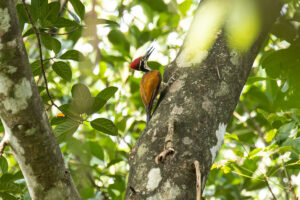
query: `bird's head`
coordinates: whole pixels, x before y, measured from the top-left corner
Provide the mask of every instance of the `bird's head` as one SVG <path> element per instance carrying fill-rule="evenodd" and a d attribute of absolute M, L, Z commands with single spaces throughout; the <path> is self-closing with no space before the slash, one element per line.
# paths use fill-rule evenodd
<path fill-rule="evenodd" d="M 152 46 L 146 53 L 144 56 L 141 56 L 133 60 L 134 61 L 130 64 L 130 68 L 134 70 L 137 70 L 145 72 L 151 71 L 151 70 L 147 64 L 147 62 L 154 49 Z"/>

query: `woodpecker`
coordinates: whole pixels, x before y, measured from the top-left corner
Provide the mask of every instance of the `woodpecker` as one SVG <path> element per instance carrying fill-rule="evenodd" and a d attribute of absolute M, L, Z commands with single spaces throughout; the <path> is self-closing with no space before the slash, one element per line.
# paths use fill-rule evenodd
<path fill-rule="evenodd" d="M 161 84 L 162 76 L 161 78 L 161 73 L 157 70 L 153 71 L 147 64 L 147 62 L 154 49 L 152 46 L 146 53 L 144 56 L 141 56 L 133 60 L 133 61 L 130 65 L 131 69 L 140 71 L 144 72 L 140 85 L 140 89 L 141 97 L 146 109 L 146 114 L 147 116 L 146 123 L 148 123 L 151 117 L 153 105 L 158 93 Z"/>

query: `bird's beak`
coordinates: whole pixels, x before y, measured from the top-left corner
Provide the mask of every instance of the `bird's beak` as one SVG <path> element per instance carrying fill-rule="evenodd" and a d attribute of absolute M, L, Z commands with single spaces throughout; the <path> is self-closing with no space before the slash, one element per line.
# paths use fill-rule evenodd
<path fill-rule="evenodd" d="M 145 56 L 144 56 L 146 60 L 148 60 L 150 56 L 153 52 L 154 51 L 154 47 L 150 47 L 148 51 L 146 52 Z"/>

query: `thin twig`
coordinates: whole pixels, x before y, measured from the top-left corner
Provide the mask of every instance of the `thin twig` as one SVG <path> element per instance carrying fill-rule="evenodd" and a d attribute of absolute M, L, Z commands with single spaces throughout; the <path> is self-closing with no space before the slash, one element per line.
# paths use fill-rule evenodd
<path fill-rule="evenodd" d="M 288 179 L 288 187 L 290 191 L 293 195 L 294 199 L 296 200 L 298 199 L 296 193 L 295 194 L 295 189 L 291 182 L 291 178 L 289 174 L 288 173 L 283 161 L 282 160 L 282 164 L 284 171 L 285 175 Z"/>
<path fill-rule="evenodd" d="M 34 23 L 30 13 L 26 5 L 25 0 L 22 0 L 23 5 L 30 22 L 37 38 L 39 50 L 39 56 L 40 60 L 41 68 L 45 83 L 45 87 L 47 95 L 48 96 L 51 103 L 54 106 L 60 111 L 65 114 L 65 116 L 73 121 L 74 121 L 80 124 L 83 122 L 81 121 L 76 120 L 64 113 L 60 107 L 55 104 L 50 94 L 48 86 L 48 83 L 45 71 L 43 60 L 42 51 L 42 47 L 41 43 L 40 36 L 39 32 Z"/>
<path fill-rule="evenodd" d="M 281 180 L 283 187 L 289 188 L 288 187 L 284 180 L 283 173 L 282 174 L 283 170 L 279 170 L 278 171 L 278 177 L 279 175 Z M 284 190 L 286 200 L 287 199 L 289 199 L 289 191 L 288 190 Z M 276 168 L 279 168 L 279 166 L 280 165 L 276 164 Z M 283 169 L 283 167 L 281 168 Z"/>
<path fill-rule="evenodd" d="M 265 179 L 266 183 L 269 190 L 272 195 L 274 200 L 278 200 L 277 199 L 271 188 L 267 179 L 266 177 Z"/>
<path fill-rule="evenodd" d="M 219 80 L 221 80 L 221 77 L 219 71 L 219 69 L 216 65 L 216 69 Z"/>
<path fill-rule="evenodd" d="M 196 200 L 201 200 L 201 192 L 202 188 L 201 183 L 201 175 L 199 162 L 196 159 L 194 162 L 194 165 L 196 173 Z"/>
<path fill-rule="evenodd" d="M 61 5 L 59 13 L 59 17 L 61 17 L 63 13 L 64 9 L 64 8 L 68 2 L 68 0 L 63 0 L 65 1 L 61 2 Z"/>
<path fill-rule="evenodd" d="M 77 30 L 78 30 L 78 27 L 74 27 L 71 31 L 63 33 L 57 33 L 56 29 L 55 31 L 50 30 L 49 32 L 45 31 L 45 33 L 52 35 L 68 35 L 72 33 Z"/>

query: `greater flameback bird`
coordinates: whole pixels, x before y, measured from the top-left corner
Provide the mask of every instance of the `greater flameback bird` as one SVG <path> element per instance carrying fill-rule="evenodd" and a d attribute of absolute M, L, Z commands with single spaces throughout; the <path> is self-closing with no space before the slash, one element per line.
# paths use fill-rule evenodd
<path fill-rule="evenodd" d="M 153 71 L 147 64 L 147 62 L 150 56 L 154 49 L 152 46 L 146 53 L 144 56 L 141 56 L 133 60 L 133 61 L 130 65 L 130 69 L 141 71 L 145 73 L 142 78 L 140 85 L 140 89 L 141 97 L 146 109 L 146 113 L 147 117 L 146 122 L 148 123 L 151 117 L 153 105 L 156 98 L 161 84 L 162 76 L 161 78 L 161 73 L 157 70 Z"/>

